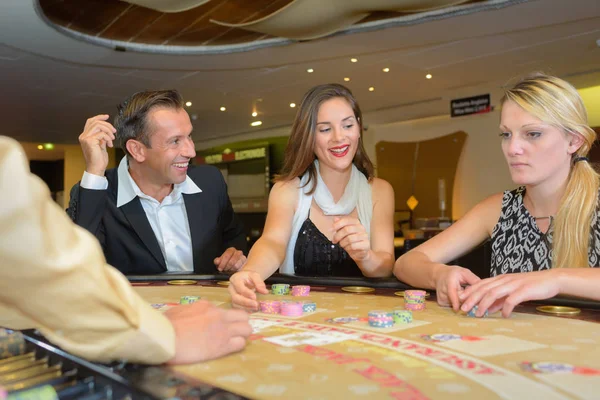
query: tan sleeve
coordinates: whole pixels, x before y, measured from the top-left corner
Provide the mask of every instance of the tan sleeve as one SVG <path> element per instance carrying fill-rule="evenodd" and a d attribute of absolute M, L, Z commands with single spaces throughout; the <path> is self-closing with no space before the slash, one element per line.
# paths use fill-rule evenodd
<path fill-rule="evenodd" d="M 23 150 L 15 140 L 0 136 L 0 326 L 17 329 L 37 328 L 51 341 L 69 352 L 96 361 L 120 359 L 150 364 L 163 363 L 175 355 L 175 332 L 168 319 L 145 303 L 134 291 L 125 277 L 106 263 L 100 245 L 90 233 L 72 223 L 66 214 L 51 198 L 45 183 L 30 173 Z"/>

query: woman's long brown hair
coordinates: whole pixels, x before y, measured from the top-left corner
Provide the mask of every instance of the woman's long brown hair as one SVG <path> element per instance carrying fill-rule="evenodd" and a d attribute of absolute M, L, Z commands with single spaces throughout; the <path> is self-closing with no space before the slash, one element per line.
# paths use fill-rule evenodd
<path fill-rule="evenodd" d="M 351 91 L 343 85 L 337 84 L 324 84 L 312 88 L 304 96 L 295 118 L 285 151 L 283 167 L 280 174 L 275 177 L 275 182 L 284 181 L 289 181 L 302 176 L 309 170 L 309 178 L 306 185 L 313 183 L 309 193 L 313 193 L 316 187 L 316 172 L 314 164 L 315 157 L 314 148 L 316 140 L 315 136 L 318 113 L 321 105 L 326 101 L 335 98 L 343 98 L 349 103 L 359 126 L 360 132 L 357 149 L 353 162 L 359 170 L 370 180 L 374 177 L 374 167 L 365 150 L 362 139 L 363 130 L 362 113 L 358 104 Z"/>

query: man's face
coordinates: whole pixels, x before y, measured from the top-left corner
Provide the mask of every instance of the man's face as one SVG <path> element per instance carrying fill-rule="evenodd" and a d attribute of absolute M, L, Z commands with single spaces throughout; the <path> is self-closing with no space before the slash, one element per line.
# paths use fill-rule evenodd
<path fill-rule="evenodd" d="M 185 109 L 157 108 L 150 111 L 147 117 L 150 131 L 150 148 L 145 148 L 145 159 L 143 163 L 145 167 L 145 179 L 155 184 L 162 185 L 183 183 L 186 178 L 189 161 L 196 156 L 195 147 L 191 135 L 193 128 L 189 117 Z"/>

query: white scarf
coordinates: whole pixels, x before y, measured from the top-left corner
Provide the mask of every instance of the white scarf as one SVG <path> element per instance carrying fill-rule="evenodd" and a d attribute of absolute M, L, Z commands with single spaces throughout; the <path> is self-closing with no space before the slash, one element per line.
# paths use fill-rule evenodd
<path fill-rule="evenodd" d="M 366 177 L 352 164 L 351 176 L 342 196 L 336 204 L 331 194 L 320 174 L 318 160 L 314 161 L 317 176 L 316 189 L 312 195 L 308 194 L 312 186 L 307 184 L 309 176 L 308 171 L 300 178 L 298 207 L 293 219 L 291 234 L 286 251 L 286 256 L 279 270 L 280 273 L 294 275 L 294 252 L 296 242 L 301 226 L 308 217 L 313 198 L 325 215 L 348 215 L 356 208 L 358 212 L 358 219 L 365 228 L 370 239 L 370 228 L 373 210 L 372 203 L 371 187 Z"/>

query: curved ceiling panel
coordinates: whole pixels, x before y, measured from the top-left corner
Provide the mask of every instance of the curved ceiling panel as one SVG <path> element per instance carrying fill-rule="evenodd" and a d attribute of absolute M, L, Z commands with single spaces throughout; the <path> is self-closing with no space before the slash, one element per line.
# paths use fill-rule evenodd
<path fill-rule="evenodd" d="M 410 21 L 438 18 L 455 13 L 474 12 L 487 7 L 498 7 L 499 3 L 521 2 L 527 0 L 371 0 L 367 2 L 361 0 L 129 0 L 37 0 L 40 12 L 47 21 L 63 33 L 97 44 L 138 51 L 186 53 L 190 49 L 202 53 L 222 53 L 287 43 L 291 40 L 305 40 L 323 37 L 343 30 L 347 32 L 364 29 L 377 29 L 390 24 L 401 24 Z"/>
<path fill-rule="evenodd" d="M 234 28 L 240 28 L 273 36 L 299 40 L 309 40 L 327 36 L 352 25 L 364 19 L 374 12 L 389 11 L 404 13 L 424 12 L 469 2 L 471 0 L 372 0 L 368 2 L 361 0 L 294 0 L 293 2 L 271 14 L 258 20 L 246 23 L 227 23 L 222 21 L 210 20 L 217 24 Z"/>
<path fill-rule="evenodd" d="M 168 13 L 174 13 L 179 12 L 186 11 L 191 9 L 202 5 L 206 3 L 211 0 L 122 0 L 129 3 L 134 4 L 158 11 Z"/>

